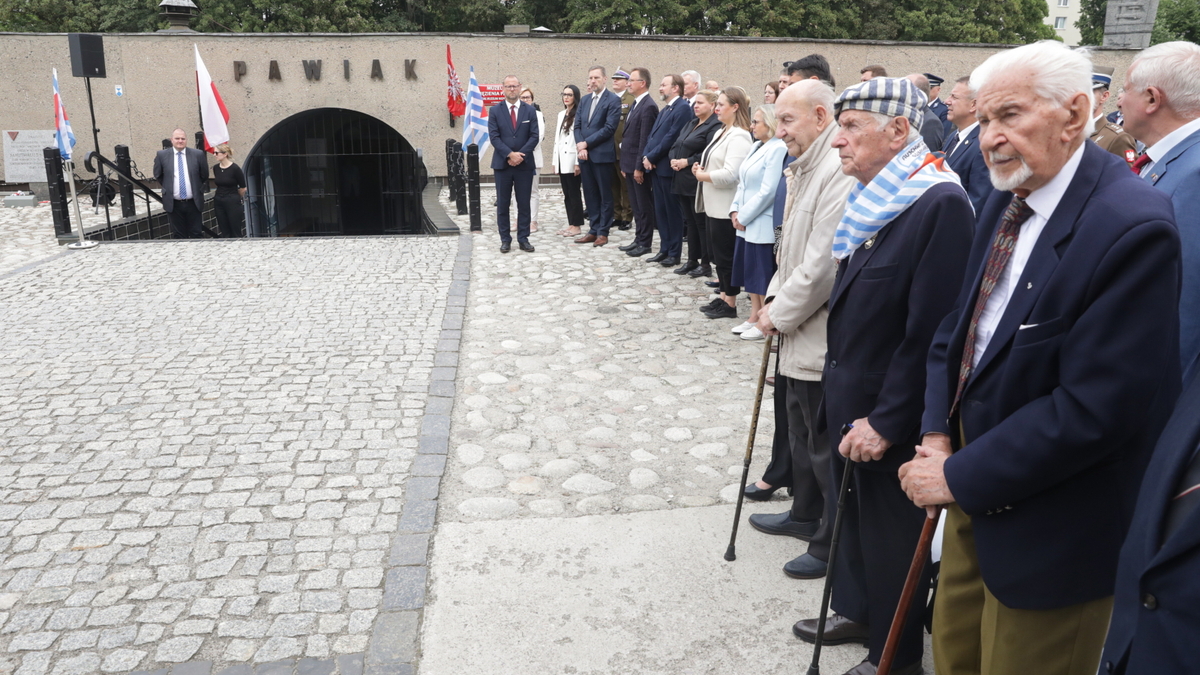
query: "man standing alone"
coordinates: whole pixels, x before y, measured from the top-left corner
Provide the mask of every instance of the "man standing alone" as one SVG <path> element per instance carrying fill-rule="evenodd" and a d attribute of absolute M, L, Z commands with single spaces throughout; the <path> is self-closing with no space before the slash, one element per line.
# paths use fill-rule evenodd
<path fill-rule="evenodd" d="M 528 242 L 531 218 L 530 199 L 535 167 L 531 154 L 539 139 L 538 124 L 534 108 L 519 100 L 521 88 L 519 79 L 511 74 L 502 81 L 505 101 L 498 103 L 489 110 L 488 127 L 493 153 L 491 165 L 494 172 L 497 195 L 497 224 L 502 243 L 499 251 L 506 254 L 511 248 L 510 209 L 512 194 L 515 188 L 518 214 L 517 229 L 519 247 L 525 252 L 534 252 L 534 247 Z"/>

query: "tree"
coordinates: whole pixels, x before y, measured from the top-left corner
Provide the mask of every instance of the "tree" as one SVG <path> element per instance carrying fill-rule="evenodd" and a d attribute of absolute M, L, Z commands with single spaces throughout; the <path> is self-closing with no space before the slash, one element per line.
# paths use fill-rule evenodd
<path fill-rule="evenodd" d="M 1161 0 L 1159 5 L 1155 24 L 1152 35 L 1151 44 L 1174 41 L 1189 41 L 1195 43 L 1200 43 L 1200 4 L 1193 0 Z"/>
<path fill-rule="evenodd" d="M 1107 0 L 1080 0 L 1080 17 L 1074 24 L 1081 32 L 1080 44 L 1098 46 L 1103 44 L 1107 9 Z M 1160 16 L 1162 10 L 1160 5 Z"/>

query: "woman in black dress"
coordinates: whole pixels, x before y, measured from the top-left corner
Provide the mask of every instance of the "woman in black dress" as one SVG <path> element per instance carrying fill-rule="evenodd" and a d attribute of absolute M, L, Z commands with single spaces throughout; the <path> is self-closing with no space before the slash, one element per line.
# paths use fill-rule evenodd
<path fill-rule="evenodd" d="M 241 236 L 244 223 L 242 199 L 246 191 L 246 181 L 242 169 L 232 161 L 233 155 L 228 142 L 216 146 L 215 153 L 219 161 L 213 168 L 216 190 L 214 205 L 215 214 L 222 238 L 232 238 Z"/>
<path fill-rule="evenodd" d="M 716 116 L 712 114 L 717 96 L 715 92 L 697 92 L 693 108 L 696 115 L 696 121 L 684 125 L 670 151 L 670 166 L 675 171 L 672 184 L 672 193 L 678 197 L 682 203 L 687 231 L 688 253 L 687 263 L 674 271 L 678 274 L 687 274 L 694 278 L 712 276 L 710 255 L 706 247 L 707 239 L 705 215 L 696 213 L 694 204 L 697 187 L 697 181 L 691 169 L 693 164 L 699 161 L 705 149 L 721 126 Z"/>

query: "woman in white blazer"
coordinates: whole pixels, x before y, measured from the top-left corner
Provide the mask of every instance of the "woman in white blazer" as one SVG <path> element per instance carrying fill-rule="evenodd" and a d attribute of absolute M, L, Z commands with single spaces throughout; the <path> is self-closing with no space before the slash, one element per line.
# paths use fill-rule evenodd
<path fill-rule="evenodd" d="M 579 89 L 574 85 L 566 85 L 562 92 L 564 110 L 558 114 L 555 132 L 555 143 L 552 155 L 552 167 L 559 176 L 567 215 L 568 226 L 557 233 L 562 236 L 579 236 L 584 220 L 584 212 L 581 187 L 580 168 L 578 164 L 576 144 L 573 133 L 576 112 L 580 96 Z"/>
<path fill-rule="evenodd" d="M 783 170 L 783 163 L 787 153 L 787 147 L 783 140 L 775 137 L 776 121 L 774 105 L 766 104 L 758 107 L 753 116 L 751 130 L 756 142 L 740 169 L 736 196 L 730 208 L 730 217 L 736 233 L 732 280 L 735 285 L 744 287 L 751 300 L 751 314 L 746 322 L 734 328 L 733 332 L 748 340 L 764 339 L 762 333 L 755 325 L 775 269 L 774 204 Z"/>
<path fill-rule="evenodd" d="M 543 159 L 540 145 L 545 136 L 545 121 L 544 116 L 539 107 L 534 102 L 534 96 L 532 90 L 526 87 L 520 93 L 519 97 L 521 101 L 534 107 L 538 126 L 538 142 L 533 151 L 535 166 L 534 178 L 531 193 L 531 232 L 538 232 L 538 217 L 540 202 L 539 177 L 543 164 Z M 511 231 L 515 231 L 515 222 Z"/>
<path fill-rule="evenodd" d="M 735 230 L 729 215 L 737 190 L 740 166 L 750 150 L 752 142 L 748 129 L 750 125 L 750 105 L 745 91 L 739 87 L 726 88 L 717 98 L 715 113 L 723 126 L 706 149 L 699 163 L 693 165 L 693 172 L 699 183 L 696 198 L 695 212 L 705 214 L 710 246 L 710 254 L 717 272 L 721 296 L 700 309 L 708 318 L 737 318 L 736 299 L 741 289 L 732 283 L 732 269 L 736 239 Z"/>

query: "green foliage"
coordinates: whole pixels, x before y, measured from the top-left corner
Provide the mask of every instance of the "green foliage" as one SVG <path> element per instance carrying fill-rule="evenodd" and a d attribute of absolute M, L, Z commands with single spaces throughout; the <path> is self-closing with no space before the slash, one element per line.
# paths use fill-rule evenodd
<path fill-rule="evenodd" d="M 1161 0 L 1159 5 L 1151 40 L 1152 44 L 1174 41 L 1189 41 L 1195 43 L 1200 43 L 1200 4 L 1195 0 Z"/>
<path fill-rule="evenodd" d="M 1080 17 L 1074 24 L 1081 32 L 1080 44 L 1098 46 L 1103 44 L 1107 7 L 1107 0 L 1080 0 Z"/>

